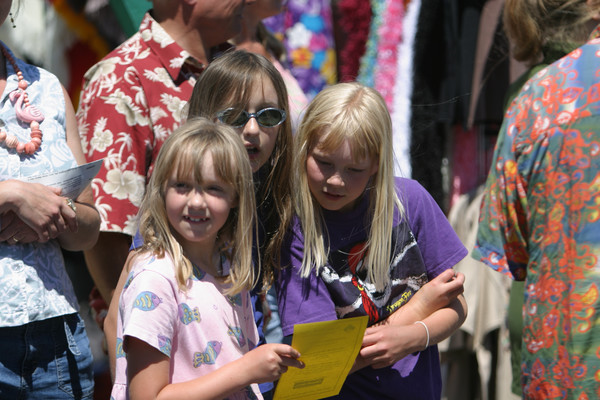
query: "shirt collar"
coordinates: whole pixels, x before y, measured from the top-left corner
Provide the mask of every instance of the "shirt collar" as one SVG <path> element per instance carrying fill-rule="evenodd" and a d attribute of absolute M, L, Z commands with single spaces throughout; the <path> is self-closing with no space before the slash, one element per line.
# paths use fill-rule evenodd
<path fill-rule="evenodd" d="M 139 31 L 142 39 L 157 56 L 173 80 L 175 81 L 180 77 L 182 72 L 185 74 L 191 68 L 192 72 L 200 72 L 206 67 L 203 63 L 194 58 L 173 39 L 151 15 L 151 10 L 145 14 L 140 26 Z"/>
<path fill-rule="evenodd" d="M 597 26 L 596 26 L 590 35 L 589 39 L 596 39 L 600 37 L 600 25 L 599 25 Z"/>
<path fill-rule="evenodd" d="M 157 56 L 173 80 L 175 81 L 182 76 L 186 77 L 190 74 L 197 75 L 205 69 L 206 65 L 192 56 L 177 43 L 162 27 L 152 16 L 150 11 L 145 14 L 139 29 L 140 36 Z M 227 43 L 224 43 L 211 49 L 209 56 L 210 59 L 214 59 L 225 51 L 233 46 Z"/>

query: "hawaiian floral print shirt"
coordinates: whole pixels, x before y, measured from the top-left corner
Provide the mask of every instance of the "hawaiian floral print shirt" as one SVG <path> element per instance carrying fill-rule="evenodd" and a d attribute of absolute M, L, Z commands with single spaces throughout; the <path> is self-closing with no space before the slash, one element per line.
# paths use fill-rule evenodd
<path fill-rule="evenodd" d="M 96 206 L 102 218 L 101 231 L 123 232 L 133 236 L 135 232 L 134 223 L 153 161 L 166 137 L 185 120 L 183 109 L 192 92 L 197 76 L 204 67 L 175 42 L 150 15 L 146 14 L 137 33 L 109 54 L 85 74 L 80 102 L 77 115 L 82 143 L 88 161 L 104 158 L 103 167 L 92 183 Z"/>
<path fill-rule="evenodd" d="M 590 42 L 539 72 L 526 84 L 509 109 L 499 136 L 482 206 L 476 246 L 473 255 L 496 270 L 526 281 L 525 293 L 522 362 L 523 397 L 530 399 L 600 399 L 600 298 L 600 39 L 594 37 Z"/>

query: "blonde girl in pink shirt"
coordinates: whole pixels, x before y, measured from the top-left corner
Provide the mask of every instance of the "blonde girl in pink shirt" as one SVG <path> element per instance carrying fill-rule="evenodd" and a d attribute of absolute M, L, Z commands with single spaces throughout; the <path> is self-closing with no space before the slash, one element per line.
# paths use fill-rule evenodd
<path fill-rule="evenodd" d="M 145 243 L 136 253 L 119 301 L 117 336 L 117 357 L 115 381 L 111 397 L 115 399 L 167 399 L 262 398 L 257 383 L 277 380 L 290 366 L 303 367 L 297 351 L 285 344 L 270 344 L 254 348 L 258 338 L 248 291 L 256 282 L 256 272 L 252 262 L 252 239 L 255 226 L 255 205 L 252 172 L 244 146 L 233 128 L 199 118 L 190 120 L 169 137 L 162 146 L 141 207 L 139 227 Z"/>

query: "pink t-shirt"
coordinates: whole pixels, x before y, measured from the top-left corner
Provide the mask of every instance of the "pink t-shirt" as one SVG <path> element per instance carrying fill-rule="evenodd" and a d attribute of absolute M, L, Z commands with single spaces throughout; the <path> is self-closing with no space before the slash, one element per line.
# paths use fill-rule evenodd
<path fill-rule="evenodd" d="M 224 286 L 212 276 L 195 267 L 186 292 L 179 289 L 176 281 L 172 259 L 167 255 L 161 258 L 151 254 L 145 254 L 138 257 L 134 262 L 120 299 L 117 332 L 116 375 L 111 397 L 117 400 L 127 398 L 127 374 L 126 343 L 122 338 L 133 337 L 142 340 L 170 357 L 170 383 L 185 382 L 209 373 L 240 357 L 255 347 L 258 339 L 249 293 L 245 291 L 235 296 L 223 295 Z M 229 399 L 262 398 L 257 384 L 253 384 Z"/>

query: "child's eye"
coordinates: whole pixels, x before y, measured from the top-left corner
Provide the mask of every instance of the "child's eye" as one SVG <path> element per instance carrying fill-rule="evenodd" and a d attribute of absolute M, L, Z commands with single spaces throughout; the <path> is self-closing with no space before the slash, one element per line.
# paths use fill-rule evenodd
<path fill-rule="evenodd" d="M 225 190 L 221 187 L 216 185 L 212 185 L 208 187 L 207 186 L 207 190 L 213 192 L 220 193 L 224 191 Z"/>
<path fill-rule="evenodd" d="M 357 173 L 361 173 L 365 171 L 365 169 L 353 168 L 349 168 L 349 171 L 352 172 Z"/>
<path fill-rule="evenodd" d="M 321 160 L 316 159 L 318 160 L 316 160 L 319 165 L 323 166 L 328 167 L 332 165 L 333 164 L 327 161 Z"/>
<path fill-rule="evenodd" d="M 188 183 L 184 182 L 174 182 L 172 186 L 178 191 L 185 191 L 190 189 L 191 187 Z"/>

